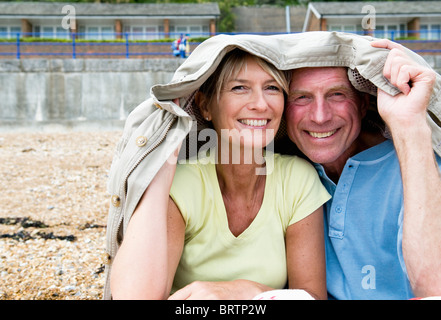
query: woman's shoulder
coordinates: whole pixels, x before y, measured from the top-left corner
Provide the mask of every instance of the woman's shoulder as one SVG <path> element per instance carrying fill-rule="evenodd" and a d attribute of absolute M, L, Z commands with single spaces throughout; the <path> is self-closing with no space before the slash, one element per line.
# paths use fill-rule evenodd
<path fill-rule="evenodd" d="M 170 195 L 179 209 L 187 225 L 193 221 L 194 222 L 202 219 L 204 203 L 211 200 L 210 199 L 213 193 L 212 172 L 216 171 L 209 166 L 214 166 L 214 164 L 204 162 L 199 159 L 190 159 L 183 162 L 179 162 L 177 166 L 172 186 L 170 191 Z"/>
<path fill-rule="evenodd" d="M 210 172 L 211 168 L 214 164 L 212 158 L 208 155 L 199 155 L 191 158 L 179 160 L 177 165 L 176 172 L 180 174 L 193 175 L 199 176 L 204 175 Z"/>
<path fill-rule="evenodd" d="M 315 170 L 312 164 L 307 160 L 301 157 L 294 155 L 288 155 L 276 153 L 272 154 L 274 161 L 275 166 L 281 170 L 295 170 L 300 169 L 311 170 Z"/>
<path fill-rule="evenodd" d="M 274 154 L 274 163 L 273 168 L 274 174 L 274 178 L 281 183 L 284 188 L 288 190 L 295 190 L 299 188 L 304 188 L 311 184 L 319 183 L 318 173 L 312 164 L 307 160 L 303 158 L 298 156 L 278 154 Z"/>

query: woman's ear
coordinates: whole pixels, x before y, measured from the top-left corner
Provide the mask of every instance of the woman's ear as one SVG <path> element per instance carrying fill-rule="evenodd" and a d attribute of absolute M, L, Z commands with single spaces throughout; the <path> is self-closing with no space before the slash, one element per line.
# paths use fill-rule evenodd
<path fill-rule="evenodd" d="M 205 120 L 210 121 L 211 121 L 211 115 L 208 109 L 208 100 L 204 94 L 202 92 L 198 91 L 195 96 L 195 102 L 199 109 L 201 114 L 204 118 Z"/>

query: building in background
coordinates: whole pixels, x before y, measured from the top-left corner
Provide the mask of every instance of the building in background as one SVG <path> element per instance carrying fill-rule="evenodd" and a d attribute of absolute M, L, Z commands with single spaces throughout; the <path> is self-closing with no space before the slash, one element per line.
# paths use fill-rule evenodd
<path fill-rule="evenodd" d="M 361 34 L 368 34 L 380 38 L 390 38 L 395 39 L 412 38 L 426 40 L 441 40 L 441 1 L 386 1 L 364 2 L 342 2 L 309 2 L 303 27 L 303 31 L 334 31 L 355 32 Z M 372 21 L 365 21 L 369 14 L 375 19 L 375 29 L 367 27 L 362 25 L 363 21 L 369 25 L 367 26 L 372 26 Z"/>
<path fill-rule="evenodd" d="M 301 32 L 304 23 L 307 7 L 303 5 L 295 5 L 284 7 L 269 5 L 262 5 L 260 6 L 241 6 L 233 7 L 232 11 L 236 18 L 235 21 L 235 31 L 238 33 L 257 33 L 261 34 L 272 33 L 281 33 L 290 32 L 292 33 Z M 286 18 L 288 14 L 289 19 Z"/>
<path fill-rule="evenodd" d="M 216 23 L 220 13 L 218 3 L 201 3 L 183 4 L 179 3 L 147 4 L 126 3 L 122 4 L 98 3 L 16 2 L 0 2 L 0 38 L 15 38 L 17 33 L 21 32 L 25 36 L 29 36 L 45 38 L 70 38 L 72 33 L 76 33 L 78 38 L 105 40 L 121 38 L 125 32 L 130 33 L 131 40 L 148 40 L 179 37 L 179 34 L 188 34 L 193 37 L 205 37 L 216 33 Z"/>

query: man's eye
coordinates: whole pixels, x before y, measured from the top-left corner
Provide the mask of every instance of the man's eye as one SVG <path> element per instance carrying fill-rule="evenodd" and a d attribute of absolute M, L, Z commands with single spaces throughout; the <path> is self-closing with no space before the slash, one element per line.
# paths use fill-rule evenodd
<path fill-rule="evenodd" d="M 310 98 L 308 96 L 304 95 L 298 97 L 294 100 L 296 101 L 303 102 L 301 101 L 305 102 L 310 100 Z"/>
<path fill-rule="evenodd" d="M 291 100 L 293 104 L 299 105 L 307 105 L 310 101 L 311 100 L 309 96 L 305 95 L 303 95 L 295 97 Z"/>
<path fill-rule="evenodd" d="M 343 100 L 345 98 L 345 94 L 341 92 L 335 92 L 330 95 L 331 99 L 338 100 Z"/>

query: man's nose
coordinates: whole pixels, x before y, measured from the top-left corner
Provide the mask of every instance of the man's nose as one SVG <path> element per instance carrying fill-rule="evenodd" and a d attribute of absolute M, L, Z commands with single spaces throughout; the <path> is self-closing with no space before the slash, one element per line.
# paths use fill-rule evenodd
<path fill-rule="evenodd" d="M 319 124 L 321 124 L 331 120 L 332 116 L 331 108 L 328 102 L 324 99 L 316 99 L 314 102 L 311 112 L 311 120 Z"/>

